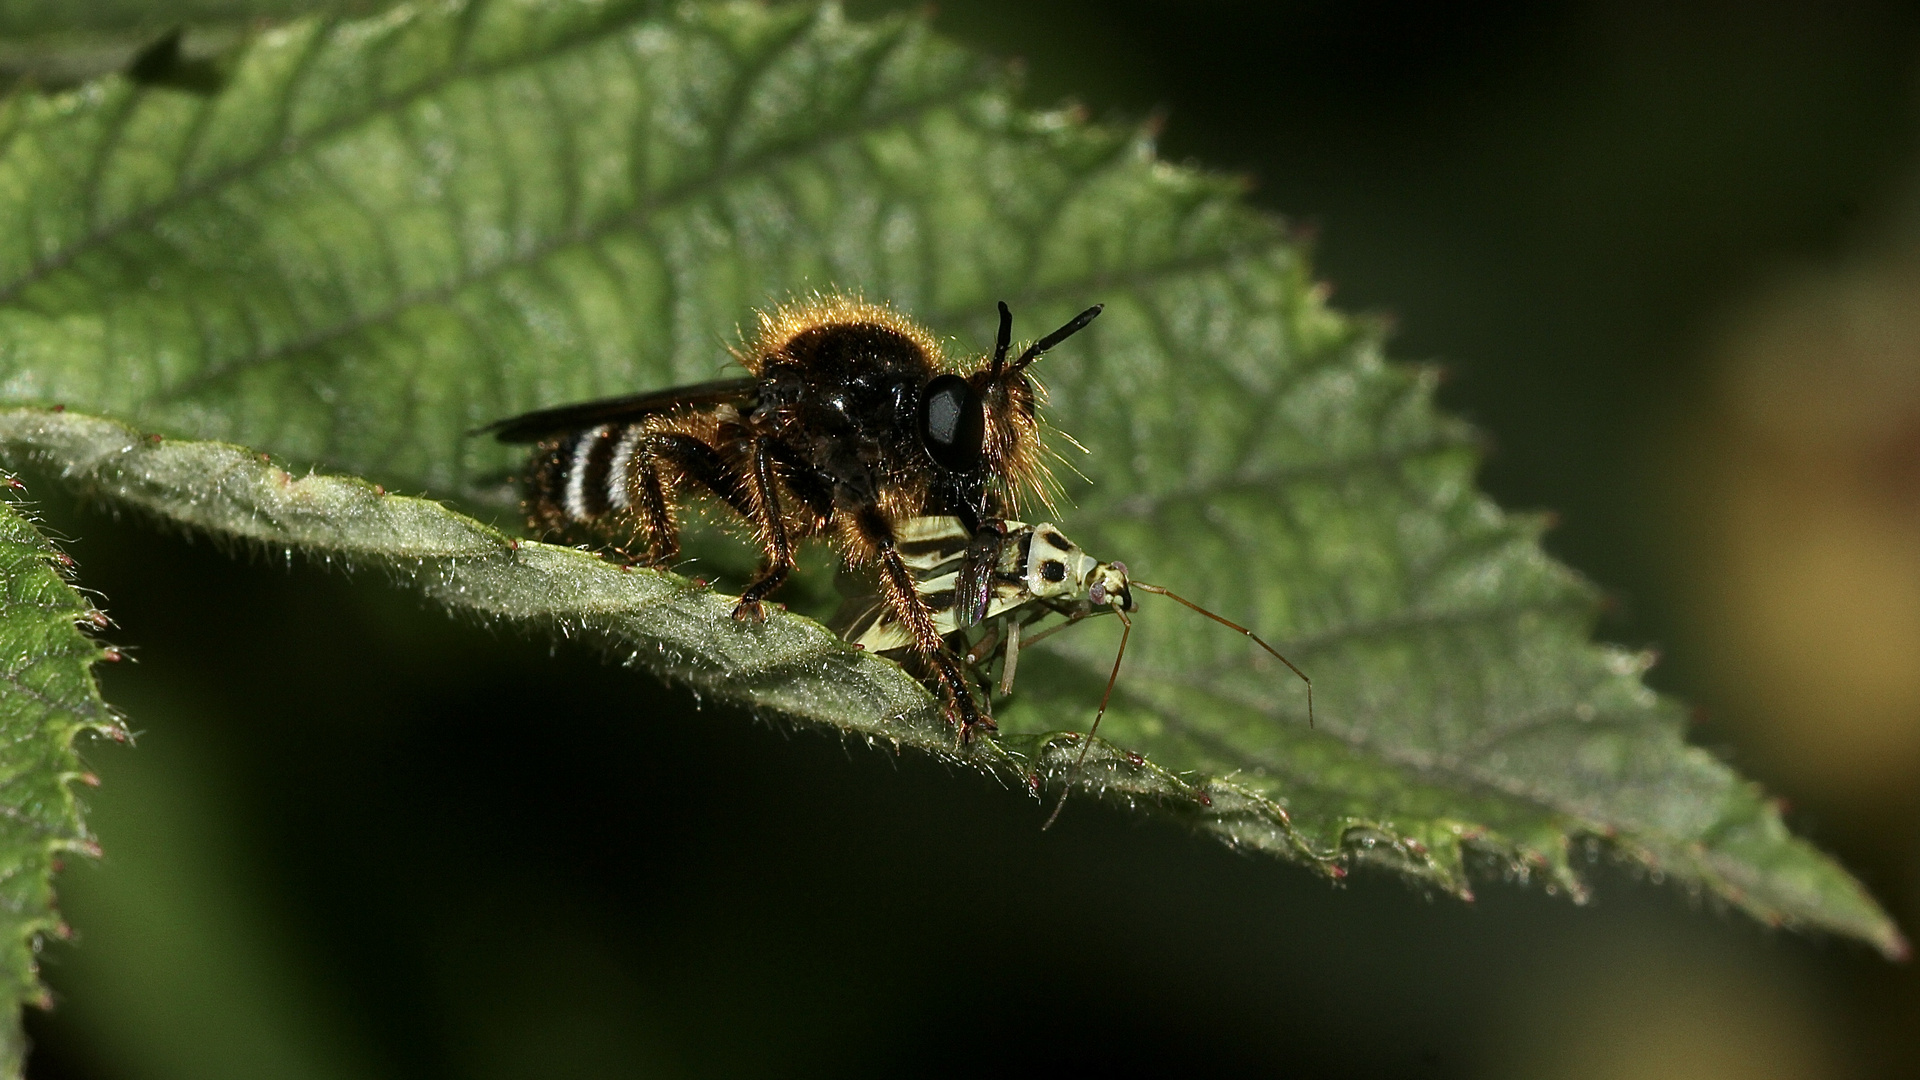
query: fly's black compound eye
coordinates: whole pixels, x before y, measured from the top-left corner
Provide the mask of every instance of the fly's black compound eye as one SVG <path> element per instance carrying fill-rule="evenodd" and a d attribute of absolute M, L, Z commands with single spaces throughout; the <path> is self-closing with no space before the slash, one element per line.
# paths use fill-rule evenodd
<path fill-rule="evenodd" d="M 951 471 L 966 473 L 978 470 L 983 458 L 985 418 L 982 399 L 963 378 L 949 374 L 937 377 L 928 384 L 922 398 L 920 424 L 923 443 L 936 463 Z"/>

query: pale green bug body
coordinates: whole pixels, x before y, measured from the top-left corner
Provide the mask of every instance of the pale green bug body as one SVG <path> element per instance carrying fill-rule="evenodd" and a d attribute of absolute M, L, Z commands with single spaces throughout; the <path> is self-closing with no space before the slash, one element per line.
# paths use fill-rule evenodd
<path fill-rule="evenodd" d="M 1009 685 L 1021 628 L 1053 612 L 1075 620 L 1108 609 L 1133 611 L 1131 584 L 1124 563 L 1098 561 L 1064 536 L 1057 526 L 1010 521 L 992 576 L 985 615 L 977 622 L 996 645 L 1003 634 L 1010 647 L 1002 687 Z M 957 518 L 921 517 L 910 520 L 899 531 L 899 548 L 915 579 L 915 589 L 928 604 L 942 637 L 963 628 L 955 594 L 969 538 Z M 912 637 L 889 608 L 876 596 L 851 600 L 836 621 L 845 639 L 871 652 L 890 652 L 912 646 Z"/>

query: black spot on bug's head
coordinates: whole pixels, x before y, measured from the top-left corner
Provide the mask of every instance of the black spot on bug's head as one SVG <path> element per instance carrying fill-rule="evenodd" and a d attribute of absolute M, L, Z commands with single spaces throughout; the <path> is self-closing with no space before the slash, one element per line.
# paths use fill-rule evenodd
<path fill-rule="evenodd" d="M 979 469 L 983 461 L 985 434 L 985 412 L 980 396 L 964 379 L 953 375 L 942 375 L 929 382 L 922 396 L 921 433 L 923 443 L 936 463 L 953 472 L 969 473 Z"/>
<path fill-rule="evenodd" d="M 1064 552 L 1072 550 L 1072 545 L 1059 531 L 1051 529 L 1037 530 L 1036 535 L 1052 548 Z"/>
<path fill-rule="evenodd" d="M 1056 583 L 1063 582 L 1068 574 L 1064 563 L 1058 560 L 1049 559 L 1042 562 L 1041 575 L 1047 582 Z"/>

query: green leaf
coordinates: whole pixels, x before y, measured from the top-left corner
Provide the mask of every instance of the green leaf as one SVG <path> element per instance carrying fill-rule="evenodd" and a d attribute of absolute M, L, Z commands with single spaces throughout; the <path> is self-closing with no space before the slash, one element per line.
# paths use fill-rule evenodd
<path fill-rule="evenodd" d="M 74 750 L 75 736 L 88 731 L 124 741 L 127 733 L 101 697 L 92 674 L 92 664 L 109 654 L 79 628 L 105 626 L 105 617 L 66 581 L 72 564 L 13 503 L 0 500 L 0 658 L 5 678 L 0 680 L 0 991 L 6 1003 L 0 1022 L 0 1075 L 18 1075 L 25 1053 L 17 1006 L 23 1004 L 49 1005 L 39 980 L 36 959 L 43 937 L 68 933 L 54 908 L 52 874 L 60 857 L 67 852 L 97 853 L 70 787 L 75 780 L 91 781 Z"/>
<path fill-rule="evenodd" d="M 91 33 L 114 34 L 126 32 L 159 33 L 179 26 L 242 22 L 251 19 L 286 17 L 318 11 L 345 10 L 371 11 L 376 5 L 372 0 L 171 0 L 163 5 L 147 0 L 87 0 L 83 4 L 65 0 L 11 0 L 0 9 L 0 39 L 20 39 L 43 35 Z"/>
<path fill-rule="evenodd" d="M 383 6 L 376 0 L 175 0 L 160 6 L 148 0 L 11 0 L 0 8 L 0 93 L 20 85 L 64 89 L 103 75 L 132 72 L 151 82 L 209 91 L 219 85 L 219 58 L 244 42 L 250 25 L 321 11 L 371 11 Z"/>
<path fill-rule="evenodd" d="M 1785 830 L 1771 802 L 1684 737 L 1682 709 L 1643 686 L 1645 658 L 1590 644 L 1595 591 L 1540 552 L 1537 520 L 1507 516 L 1475 491 L 1472 433 L 1433 410 L 1431 374 L 1385 361 L 1377 328 L 1329 310 L 1285 227 L 1242 206 L 1234 182 L 1156 161 L 1146 136 L 1018 108 L 1004 77 L 907 20 L 848 25 L 831 9 L 478 0 L 402 7 L 367 21 L 308 20 L 262 34 L 212 98 L 105 81 L 68 96 L 14 100 L 0 157 L 0 394 L 17 403 L 73 405 L 171 436 L 157 445 L 98 420 L 26 410 L 7 415 L 4 436 L 107 495 L 199 529 L 391 567 L 448 604 L 597 636 L 626 658 L 735 700 L 1049 783 L 1068 780 L 1337 875 L 1371 864 L 1465 897 L 1471 869 L 1584 895 L 1575 866 L 1593 847 L 1676 879 L 1768 920 L 1857 936 L 1896 956 L 1906 947 L 1886 915 L 1842 869 Z M 734 329 L 771 300 L 834 286 L 892 302 L 973 351 L 992 339 L 994 300 L 1006 298 L 1030 335 L 1099 300 L 1104 317 L 1041 364 L 1052 421 L 1087 446 L 1059 524 L 1091 550 L 1257 629 L 1315 676 L 1319 725 L 1308 729 L 1300 686 L 1238 635 L 1147 597 L 1101 748 L 1076 772 L 1077 742 L 1052 735 L 1087 723 L 1111 661 L 1115 626 L 1076 628 L 1026 664 L 999 742 L 959 749 L 917 684 L 793 617 L 750 631 L 726 620 L 726 602 L 673 578 L 522 542 L 426 502 L 381 495 L 356 479 L 290 478 L 236 448 L 170 439 L 223 439 L 504 514 L 514 452 L 462 432 L 518 410 L 722 375 Z"/>
<path fill-rule="evenodd" d="M 145 437 L 115 422 L 68 412 L 0 410 L 0 443 L 10 455 L 50 461 L 80 487 L 171 522 L 278 550 L 308 552 L 342 564 L 390 569 L 451 608 L 547 627 L 567 637 L 587 637 L 612 647 L 620 658 L 732 700 L 747 701 L 793 716 L 932 749 L 952 749 L 954 740 L 926 691 L 894 664 L 854 649 L 812 621 L 784 614 L 749 632 L 731 620 L 732 601 L 677 575 L 621 567 L 579 549 L 521 540 L 425 499 L 394 495 L 362 479 L 320 475 L 294 476 L 260 453 L 227 444 Z"/>

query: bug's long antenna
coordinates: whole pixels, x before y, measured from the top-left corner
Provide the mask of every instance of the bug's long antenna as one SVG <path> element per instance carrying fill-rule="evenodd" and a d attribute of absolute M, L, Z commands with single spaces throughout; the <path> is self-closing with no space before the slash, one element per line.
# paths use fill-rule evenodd
<path fill-rule="evenodd" d="M 989 373 L 996 378 L 1000 375 L 1010 346 L 1012 325 L 1012 316 L 1008 306 L 1003 300 L 998 303 L 999 317 L 999 327 Z"/>
<path fill-rule="evenodd" d="M 1094 735 L 1107 708 L 1119 673 L 1133 624 L 1124 611 L 1114 607 L 1114 612 L 1122 621 L 1124 629 L 1111 673 L 1094 720 L 1083 742 L 1082 749 L 1075 762 L 1074 771 L 1078 773 L 1090 751 Z M 1049 817 L 1042 827 L 1042 831 L 1049 829 L 1059 816 L 1071 790 L 1069 786 L 1061 795 Z"/>
<path fill-rule="evenodd" d="M 1144 583 L 1136 579 L 1131 581 L 1131 586 L 1153 594 L 1165 596 L 1221 624 L 1246 636 L 1281 662 L 1306 684 L 1309 724 L 1313 727 L 1313 700 L 1311 680 L 1298 667 L 1249 629 L 1224 618 L 1164 588 Z"/>
<path fill-rule="evenodd" d="M 1018 372 L 1050 349 L 1087 326 L 1101 313 L 1104 305 L 1095 305 L 1081 313 L 1052 333 L 1029 346 L 1010 366 L 1009 372 Z"/>

